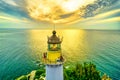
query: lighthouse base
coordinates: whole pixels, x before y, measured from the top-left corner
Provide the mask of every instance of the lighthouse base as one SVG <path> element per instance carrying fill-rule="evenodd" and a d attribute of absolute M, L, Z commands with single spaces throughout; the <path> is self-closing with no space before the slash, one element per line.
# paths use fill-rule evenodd
<path fill-rule="evenodd" d="M 46 80 L 63 80 L 63 65 L 61 64 L 57 65 L 46 65 Z"/>

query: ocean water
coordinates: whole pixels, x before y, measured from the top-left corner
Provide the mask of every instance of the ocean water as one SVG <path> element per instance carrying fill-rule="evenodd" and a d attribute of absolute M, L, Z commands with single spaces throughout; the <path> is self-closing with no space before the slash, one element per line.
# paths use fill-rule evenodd
<path fill-rule="evenodd" d="M 65 65 L 67 65 L 71 66 L 77 64 L 75 63 L 92 62 L 95 64 L 96 64 L 98 71 L 99 69 L 102 73 L 101 74 L 105 73 L 109 75 L 113 80 L 120 80 L 120 31 L 105 30 L 101 31 L 103 30 L 57 30 L 57 34 L 62 37 L 63 36 L 62 48 L 62 52 L 66 60 Z M 47 51 L 47 36 L 50 36 L 52 31 L 50 30 L 0 30 L 0 80 L 13 80 L 17 77 L 30 72 L 35 69 L 38 69 L 39 67 L 36 62 L 36 61 L 40 60 L 42 53 Z"/>

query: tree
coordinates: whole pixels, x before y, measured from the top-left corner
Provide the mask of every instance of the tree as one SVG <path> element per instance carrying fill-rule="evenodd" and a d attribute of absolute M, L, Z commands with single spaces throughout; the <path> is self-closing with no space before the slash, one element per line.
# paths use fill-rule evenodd
<path fill-rule="evenodd" d="M 76 64 L 75 68 L 65 69 L 64 72 L 65 79 L 63 80 L 101 80 L 100 75 L 98 70 L 97 70 L 95 65 L 91 63 L 84 63 L 83 65 L 81 64 Z"/>

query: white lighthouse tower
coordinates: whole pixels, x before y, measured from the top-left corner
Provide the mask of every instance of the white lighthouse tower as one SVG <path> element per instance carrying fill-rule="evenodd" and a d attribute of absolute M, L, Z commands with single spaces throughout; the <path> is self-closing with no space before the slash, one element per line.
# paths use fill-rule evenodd
<path fill-rule="evenodd" d="M 44 63 L 46 66 L 46 80 L 63 80 L 63 64 L 64 60 L 61 52 L 61 45 L 62 39 L 60 39 L 57 35 L 56 37 L 56 32 L 55 29 L 52 33 L 52 36 L 50 37 L 48 37 L 48 42 L 47 40 L 48 46 L 48 51 L 47 52 L 43 54 L 43 59 Z"/>

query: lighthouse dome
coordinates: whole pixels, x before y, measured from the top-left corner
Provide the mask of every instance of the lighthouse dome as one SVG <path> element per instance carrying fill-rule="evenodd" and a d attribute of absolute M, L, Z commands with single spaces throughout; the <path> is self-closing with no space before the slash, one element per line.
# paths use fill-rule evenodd
<path fill-rule="evenodd" d="M 54 34 L 50 37 L 48 37 L 48 43 L 51 44 L 57 44 L 61 43 L 61 39 L 57 36 L 56 35 L 56 31 L 55 30 L 51 33 Z"/>

